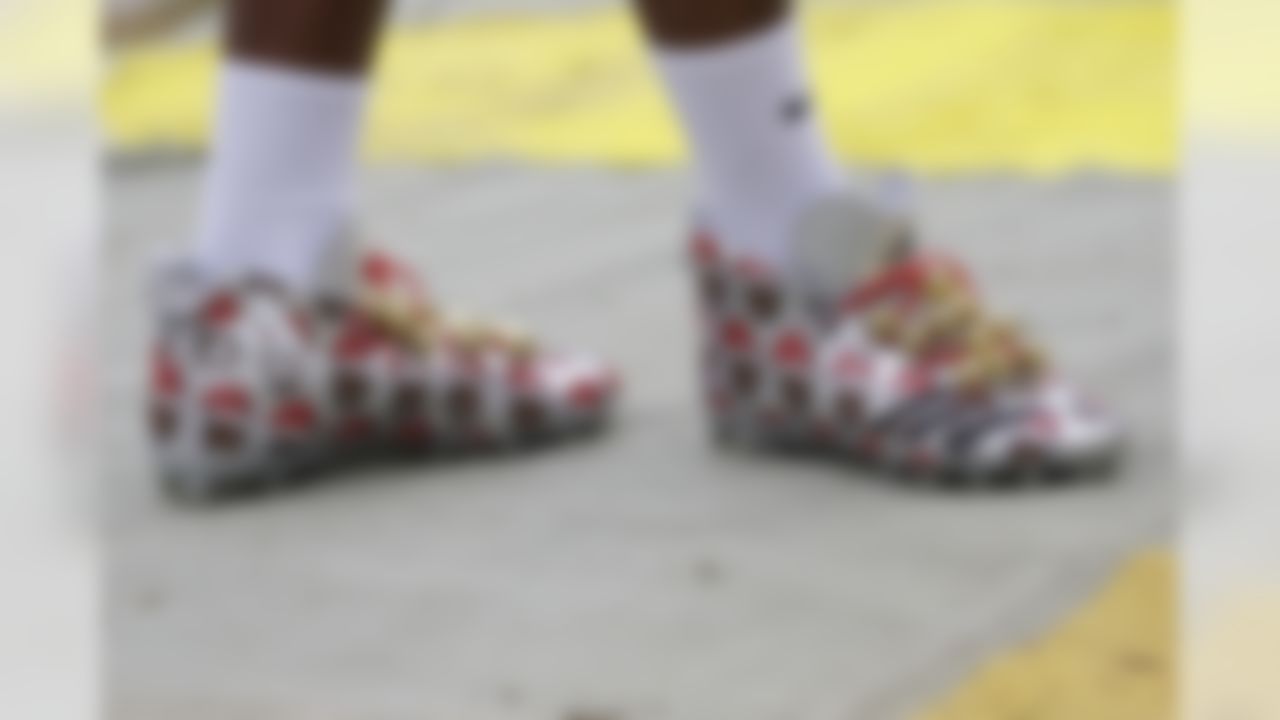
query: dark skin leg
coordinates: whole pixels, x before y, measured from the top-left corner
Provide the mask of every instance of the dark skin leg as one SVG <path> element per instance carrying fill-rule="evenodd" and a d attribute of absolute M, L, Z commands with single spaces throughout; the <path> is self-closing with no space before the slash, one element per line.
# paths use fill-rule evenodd
<path fill-rule="evenodd" d="M 640 17 L 649 37 L 654 44 L 665 47 L 684 48 L 707 46 L 729 41 L 775 24 L 790 12 L 791 0 L 635 0 Z"/>
<path fill-rule="evenodd" d="M 386 0 L 232 0 L 226 30 L 227 51 L 234 58 L 289 66 L 307 70 L 350 75 L 361 75 L 368 69 L 387 5 Z"/>

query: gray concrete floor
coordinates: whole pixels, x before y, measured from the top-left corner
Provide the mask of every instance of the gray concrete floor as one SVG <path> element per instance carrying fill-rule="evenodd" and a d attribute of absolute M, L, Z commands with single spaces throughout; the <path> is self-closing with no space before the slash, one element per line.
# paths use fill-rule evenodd
<path fill-rule="evenodd" d="M 173 507 L 158 497 L 145 458 L 139 406 L 146 327 L 141 291 L 146 257 L 187 237 L 195 198 L 195 166 L 181 162 L 118 163 L 109 171 L 108 346 L 111 422 L 107 456 L 109 707 L 116 720 L 443 720 L 608 718 L 622 720 L 867 720 L 900 717 L 964 676 L 991 653 L 1032 635 L 1083 598 L 1136 547 L 1166 540 L 1175 500 L 1169 471 L 1172 337 L 1171 192 L 1166 182 L 1082 177 L 1048 184 L 996 178 L 928 182 L 922 187 L 921 218 L 933 240 L 967 255 L 1001 306 L 1020 310 L 1068 366 L 1132 420 L 1138 452 L 1122 478 L 1110 485 L 1010 496 L 956 496 L 899 490 L 842 467 L 718 454 L 704 441 L 692 391 L 692 335 L 678 242 L 688 190 L 678 174 L 487 167 L 453 171 L 383 169 L 367 173 L 367 218 L 373 236 L 429 268 L 438 294 L 470 307 L 517 314 L 550 336 L 597 347 L 623 365 L 630 388 L 617 430 L 597 443 L 525 459 L 366 472 L 279 497 L 206 511 Z"/>

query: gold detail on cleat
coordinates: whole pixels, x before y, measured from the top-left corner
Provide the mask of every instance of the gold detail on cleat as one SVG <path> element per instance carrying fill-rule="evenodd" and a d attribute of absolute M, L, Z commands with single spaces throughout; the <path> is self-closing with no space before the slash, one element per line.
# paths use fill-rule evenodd
<path fill-rule="evenodd" d="M 478 352 L 490 350 L 508 353 L 519 359 L 527 359 L 537 352 L 538 346 L 532 335 L 523 329 L 512 325 L 456 314 L 447 318 L 442 324 L 442 334 L 451 340 L 459 349 L 469 352 Z"/>
<path fill-rule="evenodd" d="M 504 344 L 508 352 L 517 360 L 529 360 L 538 353 L 538 344 L 532 334 L 522 328 L 516 327 L 509 327 L 505 329 Z"/>
<path fill-rule="evenodd" d="M 931 268 L 925 278 L 925 290 L 927 297 L 937 302 L 945 302 L 964 294 L 964 290 L 956 278 L 939 268 Z"/>
<path fill-rule="evenodd" d="M 956 296 L 949 299 L 938 308 L 935 315 L 938 326 L 938 332 L 944 341 L 959 343 L 971 333 L 980 320 L 980 310 L 974 300 L 966 296 Z"/>
<path fill-rule="evenodd" d="M 495 349 L 503 347 L 505 343 L 505 338 L 504 329 L 499 326 L 495 323 L 486 319 L 480 319 L 475 322 L 473 330 L 476 342 L 482 349 Z"/>
<path fill-rule="evenodd" d="M 412 349 L 424 353 L 443 345 L 451 346 L 465 353 L 479 353 L 490 350 L 508 353 L 516 360 L 528 359 L 537 353 L 539 347 L 532 335 L 520 327 L 479 318 L 470 314 L 454 311 L 446 314 L 413 291 L 402 288 L 378 288 L 366 287 L 358 292 L 356 307 L 383 332 Z"/>
<path fill-rule="evenodd" d="M 936 326 L 931 318 L 924 318 L 918 321 L 906 324 L 901 335 L 900 342 L 903 348 L 913 355 L 918 355 L 926 352 L 937 337 Z"/>
<path fill-rule="evenodd" d="M 460 350 L 467 352 L 477 352 L 485 348 L 486 331 L 481 322 L 470 316 L 456 313 L 445 318 L 443 326 L 443 334 Z"/>
<path fill-rule="evenodd" d="M 986 389 L 990 385 L 989 370 L 977 355 L 971 355 L 962 362 L 956 373 L 956 381 L 961 388 L 970 392 L 979 392 Z"/>
<path fill-rule="evenodd" d="M 1031 345 L 1020 345 L 1013 358 L 1011 373 L 1014 380 L 1024 383 L 1030 383 L 1043 378 L 1048 368 L 1048 362 L 1045 353 L 1038 347 Z"/>
<path fill-rule="evenodd" d="M 867 327 L 872 337 L 881 344 L 901 349 L 917 360 L 935 357 L 957 357 L 954 377 L 959 386 L 970 391 L 980 392 L 1000 385 L 1033 383 L 1043 377 L 1048 366 L 1045 352 L 1026 340 L 1020 325 L 1008 319 L 991 317 L 985 314 L 979 299 L 963 277 L 945 266 L 933 265 L 924 268 L 922 295 L 916 304 L 905 306 L 883 301 L 867 310 Z M 887 267 L 906 260 L 900 253 L 910 253 L 910 246 L 886 241 L 885 257 Z"/>
<path fill-rule="evenodd" d="M 901 341 L 904 330 L 902 319 L 898 310 L 889 306 L 880 306 L 873 310 L 870 319 L 870 326 L 873 336 L 880 342 L 886 345 L 897 345 Z"/>
<path fill-rule="evenodd" d="M 402 294 L 365 292 L 360 299 L 359 305 L 363 310 L 378 326 L 395 337 L 419 350 L 427 350 L 431 345 L 431 317 L 429 313 L 410 298 Z"/>

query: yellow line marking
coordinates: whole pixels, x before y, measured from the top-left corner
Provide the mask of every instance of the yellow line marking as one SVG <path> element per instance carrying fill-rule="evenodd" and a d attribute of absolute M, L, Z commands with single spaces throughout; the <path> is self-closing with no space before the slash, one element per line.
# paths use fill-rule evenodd
<path fill-rule="evenodd" d="M 1208 584 L 1203 577 L 1195 578 L 1199 594 L 1195 610 L 1186 614 L 1183 659 L 1183 715 L 1187 720 L 1280 719 L 1280 685 L 1276 679 L 1280 661 L 1280 588 L 1275 577 L 1264 572 L 1237 572 L 1218 577 L 1216 583 Z M 1205 565 L 1201 570 L 1222 570 L 1238 559 L 1230 555 L 1213 555 L 1214 563 Z"/>
<path fill-rule="evenodd" d="M 1039 3 L 1014 0 L 935 1 L 847 6 L 819 4 L 806 11 L 804 24 L 824 118 L 843 157 L 869 165 L 891 165 L 932 173 L 1002 170 L 1039 174 L 1086 168 L 1161 174 L 1175 165 L 1174 77 L 1174 8 L 1163 2 Z M 684 149 L 632 18 L 621 9 L 545 16 L 493 16 L 394 29 L 383 47 L 366 148 L 373 159 L 444 161 L 507 158 L 544 163 L 596 163 L 666 167 L 683 161 Z M 104 86 L 104 116 L 109 138 L 116 147 L 174 146 L 194 149 L 207 142 L 216 54 L 209 44 L 153 47 L 118 58 Z"/>
<path fill-rule="evenodd" d="M 919 715 L 918 720 L 1173 720 L 1176 716 L 1177 657 L 1176 652 L 1177 604 L 1177 577 L 1175 557 L 1168 551 L 1150 551 L 1131 561 L 1102 593 L 1042 639 L 993 660 L 953 694 Z"/>

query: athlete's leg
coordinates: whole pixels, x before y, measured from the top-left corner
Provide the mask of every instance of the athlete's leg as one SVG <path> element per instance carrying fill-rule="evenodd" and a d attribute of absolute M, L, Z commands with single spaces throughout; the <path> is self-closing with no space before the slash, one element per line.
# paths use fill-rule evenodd
<path fill-rule="evenodd" d="M 686 131 L 696 167 L 699 209 L 708 230 L 728 245 L 771 259 L 783 259 L 796 219 L 819 197 L 839 191 L 844 185 L 843 175 L 818 124 L 790 4 L 785 0 L 709 0 L 694 3 L 681 0 L 639 0 L 639 11 L 655 49 L 656 59 Z"/>
<path fill-rule="evenodd" d="M 700 2 L 683 2 L 679 0 L 637 0 L 639 12 L 649 36 L 654 42 L 663 47 L 702 47 L 734 40 L 782 22 L 790 10 L 788 0 L 704 0 Z"/>
<path fill-rule="evenodd" d="M 721 437 L 750 443 L 802 445 L 851 453 L 869 462 L 936 477 L 1023 476 L 1023 470 L 1090 468 L 1113 458 L 1119 445 L 1116 426 L 1048 372 L 1034 346 L 1006 325 L 984 315 L 968 278 L 955 262 L 932 258 L 909 242 L 888 243 L 893 252 L 880 252 L 884 240 L 907 240 L 899 210 L 845 193 L 843 176 L 815 118 L 790 3 L 780 0 L 638 0 L 643 21 L 654 43 L 656 59 L 688 135 L 697 173 L 699 215 L 695 253 L 703 301 L 704 377 L 714 425 Z"/>
<path fill-rule="evenodd" d="M 385 0 L 233 0 L 230 5 L 215 131 L 198 232 L 199 255 L 214 269 L 228 273 L 263 272 L 287 283 L 303 281 L 320 251 L 347 221 L 356 146 L 364 102 L 365 74 L 386 5 Z"/>
<path fill-rule="evenodd" d="M 386 253 L 350 239 L 348 204 L 367 68 L 384 0 L 234 0 L 216 131 L 197 253 L 160 268 L 154 283 L 157 326 L 150 404 L 157 459 L 169 486 L 188 494 L 205 495 L 321 469 L 348 456 L 440 450 L 481 452 L 585 435 L 608 418 L 617 386 L 611 368 L 593 356 L 548 348 L 497 324 L 458 321 L 424 294 L 414 272 Z"/>

